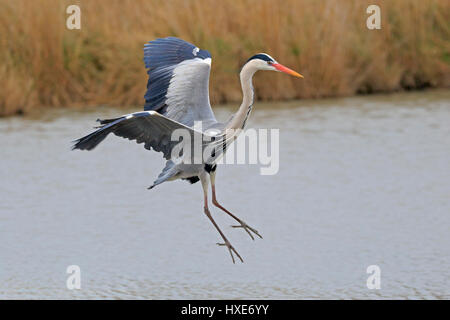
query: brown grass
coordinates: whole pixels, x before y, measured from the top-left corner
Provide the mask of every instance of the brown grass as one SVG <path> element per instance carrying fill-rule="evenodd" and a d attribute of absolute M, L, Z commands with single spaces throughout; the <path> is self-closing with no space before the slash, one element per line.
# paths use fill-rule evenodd
<path fill-rule="evenodd" d="M 211 80 L 211 97 L 213 103 L 235 101 L 241 98 L 238 75 L 241 65 L 252 55 L 259 52 L 267 52 L 281 62 L 305 75 L 304 81 L 269 72 L 258 74 L 255 83 L 258 98 L 266 100 L 349 95 L 358 93 L 387 92 L 403 89 L 450 86 L 450 0 L 381 1 L 256 0 L 225 1 L 209 0 L 144 0 L 120 1 L 0 0 L 0 79 L 0 116 L 24 112 L 40 107 L 82 105 L 142 105 L 146 82 L 146 74 L 142 59 L 142 45 L 149 40 L 170 35 L 180 37 L 210 51 L 214 58 Z M 65 26 L 65 7 L 70 4 L 79 4 L 82 11 L 82 30 L 67 30 Z M 371 31 L 366 28 L 366 7 L 373 3 L 380 5 L 382 12 L 382 29 Z"/>

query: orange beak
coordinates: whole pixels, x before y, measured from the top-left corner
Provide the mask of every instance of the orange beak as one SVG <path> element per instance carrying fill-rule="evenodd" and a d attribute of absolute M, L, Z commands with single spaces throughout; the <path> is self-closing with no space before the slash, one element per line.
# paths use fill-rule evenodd
<path fill-rule="evenodd" d="M 271 65 L 277 69 L 277 70 L 288 74 L 296 77 L 303 78 L 304 78 L 303 76 L 295 71 L 284 66 L 278 63 L 274 63 Z"/>

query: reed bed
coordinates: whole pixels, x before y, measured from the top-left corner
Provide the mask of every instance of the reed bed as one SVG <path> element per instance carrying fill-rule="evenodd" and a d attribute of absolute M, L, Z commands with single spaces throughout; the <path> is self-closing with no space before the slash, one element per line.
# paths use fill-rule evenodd
<path fill-rule="evenodd" d="M 414 1 L 276 0 L 194 0 L 72 1 L 50 0 L 0 0 L 0 102 L 0 116 L 23 113 L 39 108 L 98 105 L 142 105 L 146 84 L 146 73 L 142 59 L 144 43 L 157 37 L 178 36 L 210 51 L 213 57 L 210 91 L 212 103 L 235 102 L 241 98 L 238 74 L 243 63 L 252 55 L 259 52 L 267 52 L 280 62 L 302 73 L 306 79 L 301 80 L 278 74 L 263 72 L 255 77 L 256 98 L 263 100 L 274 100 L 352 95 L 362 93 L 386 92 L 427 87 L 449 87 L 450 80 L 450 0 Z M 81 9 L 81 30 L 67 30 L 65 8 L 71 4 L 78 4 Z M 381 8 L 381 30 L 367 30 L 366 25 L 366 9 L 369 4 L 378 4 Z"/>

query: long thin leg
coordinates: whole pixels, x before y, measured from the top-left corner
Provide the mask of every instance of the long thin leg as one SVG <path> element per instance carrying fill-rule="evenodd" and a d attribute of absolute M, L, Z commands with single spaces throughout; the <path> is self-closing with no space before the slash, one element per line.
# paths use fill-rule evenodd
<path fill-rule="evenodd" d="M 212 217 L 208 207 L 208 198 L 207 194 L 208 188 L 208 180 L 207 176 L 201 176 L 200 178 L 201 180 L 204 193 L 204 212 L 209 219 L 217 230 L 221 236 L 224 241 L 224 243 L 216 243 L 220 246 L 227 246 L 228 249 L 232 259 L 233 263 L 235 263 L 235 258 L 234 260 L 233 251 L 242 263 L 243 259 L 231 244 L 225 236 L 217 224 Z"/>
<path fill-rule="evenodd" d="M 248 233 L 252 240 L 254 240 L 254 236 L 250 233 L 252 232 L 258 236 L 258 237 L 262 238 L 262 237 L 257 230 L 249 226 L 242 220 L 233 214 L 225 208 L 217 201 L 215 187 L 215 171 L 211 172 L 210 173 L 211 184 L 212 194 L 212 203 L 217 207 L 222 210 L 238 222 L 240 225 L 231 226 L 234 228 L 242 228 Z"/>

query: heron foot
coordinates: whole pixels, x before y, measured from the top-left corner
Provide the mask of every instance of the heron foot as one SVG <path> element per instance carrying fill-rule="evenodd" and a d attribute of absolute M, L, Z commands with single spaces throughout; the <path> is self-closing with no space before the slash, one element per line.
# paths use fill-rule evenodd
<path fill-rule="evenodd" d="M 225 243 L 217 243 L 217 245 L 222 246 L 227 246 L 228 249 L 232 259 L 233 263 L 235 263 L 235 259 L 233 255 L 233 251 L 235 253 L 238 258 L 239 258 L 242 263 L 244 262 L 240 255 L 239 254 L 234 248 L 228 240 L 224 239 Z"/>
<path fill-rule="evenodd" d="M 239 221 L 240 225 L 232 225 L 233 228 L 243 228 L 248 234 L 251 238 L 253 240 L 255 240 L 254 237 L 251 232 L 252 232 L 260 238 L 262 239 L 263 238 L 256 229 L 253 228 L 247 225 L 244 221 L 240 220 Z"/>

